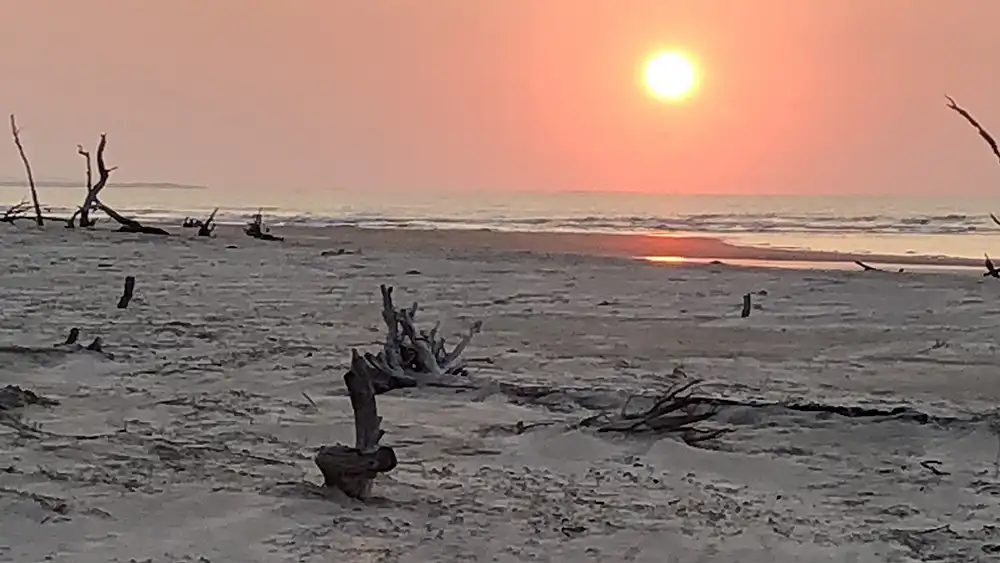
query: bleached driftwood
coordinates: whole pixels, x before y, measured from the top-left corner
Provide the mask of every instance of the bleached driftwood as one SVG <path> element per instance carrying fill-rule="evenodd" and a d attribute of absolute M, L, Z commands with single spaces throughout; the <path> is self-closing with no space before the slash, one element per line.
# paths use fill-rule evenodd
<path fill-rule="evenodd" d="M 44 226 L 44 221 L 31 166 L 27 157 L 20 139 L 20 131 L 16 124 L 16 119 L 14 114 L 10 114 L 10 125 L 15 145 L 18 151 L 24 167 L 29 185 L 32 202 L 35 213 L 36 224 L 40 227 Z"/>
<path fill-rule="evenodd" d="M 0 222 L 13 223 L 18 220 L 26 217 L 30 207 L 26 201 L 22 201 L 17 204 L 11 206 L 4 210 L 3 214 L 0 217 Z"/>
<path fill-rule="evenodd" d="M 397 389 L 421 385 L 451 387 L 468 387 L 458 377 L 466 374 L 466 363 L 462 355 L 472 338 L 481 331 L 482 321 L 475 321 L 452 350 L 448 351 L 445 339 L 439 335 L 441 323 L 436 323 L 430 331 L 419 330 L 414 323 L 419 304 L 415 303 L 409 308 L 396 309 L 393 300 L 393 288 L 384 284 L 380 288 L 382 299 L 382 316 L 387 332 L 382 351 L 376 354 L 366 353 L 362 359 L 373 370 L 373 384 L 377 394 Z"/>
<path fill-rule="evenodd" d="M 678 433 L 685 442 L 691 445 L 716 438 L 730 431 L 730 428 L 700 429 L 693 426 L 714 417 L 719 413 L 719 405 L 706 402 L 704 398 L 691 395 L 690 391 L 702 382 L 697 379 L 674 386 L 655 399 L 651 406 L 638 411 L 628 411 L 635 398 L 630 396 L 615 417 L 605 413 L 585 419 L 579 425 L 589 427 L 596 427 L 598 432 L 645 433 Z"/>
<path fill-rule="evenodd" d="M 352 498 L 363 500 L 370 496 L 374 480 L 378 474 L 390 471 L 396 467 L 397 459 L 393 448 L 378 444 L 384 433 L 380 426 L 382 418 L 378 415 L 373 380 L 376 373 L 356 349 L 352 349 L 351 369 L 344 376 L 354 414 L 355 432 L 355 446 L 351 447 L 340 444 L 321 447 L 314 460 L 324 477 L 324 486 L 337 488 Z"/>
<path fill-rule="evenodd" d="M 281 237 L 270 234 L 270 230 L 263 222 L 262 209 L 259 209 L 257 213 L 253 215 L 251 221 L 244 227 L 244 231 L 247 236 L 258 239 L 268 241 L 284 241 L 283 237 Z"/>

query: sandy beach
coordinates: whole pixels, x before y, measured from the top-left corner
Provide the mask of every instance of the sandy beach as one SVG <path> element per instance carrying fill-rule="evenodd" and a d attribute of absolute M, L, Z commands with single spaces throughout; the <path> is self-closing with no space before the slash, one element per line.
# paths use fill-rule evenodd
<path fill-rule="evenodd" d="M 455 561 L 812 562 L 996 561 L 1000 556 L 1000 481 L 997 477 L 1000 357 L 997 350 L 999 281 L 974 272 L 912 273 L 745 268 L 722 264 L 656 264 L 629 256 L 678 254 L 675 242 L 632 237 L 337 229 L 286 229 L 284 243 L 257 242 L 226 226 L 211 240 L 183 234 L 165 238 L 47 227 L 43 232 L 24 224 L 0 226 L 5 273 L 0 284 L 1 344 L 43 347 L 62 342 L 71 326 L 80 328 L 82 341 L 100 337 L 112 358 L 86 352 L 0 353 L 0 385 L 14 384 L 60 403 L 5 410 L 0 440 L 0 561 L 113 562 Z M 557 387 L 547 401 L 526 402 L 489 384 L 463 391 L 424 388 L 395 391 L 377 397 L 387 444 L 395 447 L 401 465 L 375 482 L 375 498 L 367 503 L 316 494 L 305 484 L 322 482 L 312 458 L 319 445 L 353 442 L 352 414 L 342 380 L 353 348 L 376 349 L 382 340 L 378 285 L 393 284 L 401 302 L 420 301 L 423 318 L 443 320 L 445 332 L 457 333 L 479 318 L 485 325 L 467 351 L 474 381 Z M 574 422 L 635 393 L 655 393 L 678 381 L 678 370 L 706 381 L 700 393 L 756 404 L 724 408 L 716 420 L 734 431 L 694 448 L 672 436 L 615 436 L 571 428 Z M 803 411 L 781 406 L 806 403 L 866 407 L 866 416 Z M 710 241 L 689 252 L 723 259 L 752 257 Z M 127 310 L 115 309 L 124 275 L 137 276 L 136 297 Z M 739 317 L 743 294 L 753 294 L 753 314 Z M 516 423 L 552 423 L 518 434 Z"/>

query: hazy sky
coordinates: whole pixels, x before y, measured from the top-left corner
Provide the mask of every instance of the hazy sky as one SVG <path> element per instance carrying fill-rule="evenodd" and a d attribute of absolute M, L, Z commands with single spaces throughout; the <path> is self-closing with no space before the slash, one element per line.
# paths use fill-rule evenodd
<path fill-rule="evenodd" d="M 0 112 L 16 112 L 38 176 L 70 178 L 82 175 L 76 143 L 95 144 L 100 131 L 109 133 L 109 160 L 121 167 L 115 178 L 205 184 L 234 193 L 289 189 L 635 190 L 668 193 L 1000 193 L 1000 169 L 974 132 L 943 106 L 946 91 L 1000 134 L 1000 2 L 994 0 L 345 0 L 0 0 Z M 669 104 L 651 99 L 638 83 L 640 63 L 649 52 L 668 47 L 684 48 L 698 60 L 704 76 L 699 95 L 683 103 Z M 0 176 L 19 176 L 22 170 L 12 145 L 0 152 Z"/>

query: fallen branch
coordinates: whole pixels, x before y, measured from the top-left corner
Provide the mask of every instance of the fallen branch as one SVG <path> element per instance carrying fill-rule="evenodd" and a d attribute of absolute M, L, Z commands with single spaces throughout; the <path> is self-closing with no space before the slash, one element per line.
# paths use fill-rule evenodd
<path fill-rule="evenodd" d="M 10 114 L 10 124 L 15 144 L 19 153 L 26 172 L 36 219 L 36 224 L 40 227 L 44 226 L 44 221 L 31 166 L 25 152 L 19 136 L 19 132 L 14 114 Z"/>
<path fill-rule="evenodd" d="M 8 207 L 0 218 L 0 222 L 9 223 L 13 224 L 17 220 L 25 218 L 30 208 L 29 204 L 25 201 L 22 201 L 17 204 Z"/>
<path fill-rule="evenodd" d="M 598 432 L 647 433 L 662 433 L 677 432 L 685 442 L 691 445 L 716 438 L 731 431 L 730 427 L 705 430 L 693 426 L 714 417 L 719 413 L 719 407 L 714 405 L 706 405 L 702 399 L 687 392 L 701 383 L 698 379 L 674 386 L 654 400 L 653 404 L 647 408 L 636 412 L 630 412 L 629 408 L 635 397 L 629 397 L 616 416 L 610 418 L 605 414 L 589 417 L 580 423 L 581 426 L 596 427 Z"/>
<path fill-rule="evenodd" d="M 374 479 L 378 474 L 390 471 L 396 467 L 397 459 L 393 448 L 379 445 L 384 432 L 380 427 L 381 419 L 378 415 L 373 384 L 373 370 L 356 349 L 352 349 L 351 369 L 344 376 L 354 414 L 356 439 L 354 448 L 343 445 L 322 446 L 314 460 L 324 477 L 324 486 L 337 488 L 352 498 L 363 500 L 370 496 Z"/>

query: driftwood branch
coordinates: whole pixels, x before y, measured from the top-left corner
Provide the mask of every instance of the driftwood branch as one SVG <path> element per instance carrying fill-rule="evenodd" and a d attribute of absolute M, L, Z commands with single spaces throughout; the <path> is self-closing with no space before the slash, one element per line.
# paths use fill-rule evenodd
<path fill-rule="evenodd" d="M 10 114 L 10 125 L 15 144 L 17 148 L 24 167 L 29 185 L 35 216 L 36 224 L 40 227 L 44 226 L 44 221 L 31 166 L 25 152 L 19 136 L 20 131 L 16 124 L 16 119 L 14 114 Z"/>
<path fill-rule="evenodd" d="M 262 207 L 257 213 L 253 215 L 250 222 L 244 227 L 244 231 L 247 236 L 258 239 L 268 241 L 284 241 L 283 237 L 281 237 L 270 234 L 270 230 L 263 222 Z"/>
<path fill-rule="evenodd" d="M 418 329 L 415 320 L 418 308 L 417 302 L 407 308 L 396 308 L 393 299 L 393 288 L 383 284 L 380 288 L 382 300 L 382 318 L 386 328 L 386 337 L 381 351 L 376 354 L 366 353 L 362 358 L 372 373 L 374 389 L 378 394 L 401 388 L 414 387 L 420 385 L 443 387 L 470 387 L 459 378 L 466 374 L 463 352 L 473 337 L 481 331 L 482 321 L 475 321 L 452 350 L 448 350 L 444 338 L 439 336 L 440 323 L 436 324 L 429 332 Z"/>
<path fill-rule="evenodd" d="M 635 401 L 634 397 L 629 397 L 616 415 L 611 417 L 604 414 L 585 419 L 579 425 L 595 427 L 598 432 L 640 433 L 678 433 L 685 442 L 691 445 L 716 438 L 732 430 L 728 428 L 699 429 L 693 426 L 715 417 L 719 411 L 718 406 L 705 404 L 702 399 L 689 393 L 700 384 L 700 380 L 692 380 L 674 386 L 655 399 L 651 405 L 641 410 L 630 412 L 629 408 Z"/>
<path fill-rule="evenodd" d="M 957 104 L 957 102 L 951 97 L 946 95 L 948 102 L 947 107 L 962 116 L 968 123 L 974 127 L 982 138 L 991 149 L 994 155 L 1000 165 L 1000 148 L 992 135 L 966 110 Z"/>
<path fill-rule="evenodd" d="M 113 359 L 112 355 L 104 351 L 103 346 L 103 340 L 99 337 L 95 337 L 93 341 L 85 347 L 78 342 L 80 332 L 79 328 L 71 328 L 65 341 L 59 344 L 41 347 L 35 346 L 9 345 L 0 345 L 0 353 L 31 355 L 38 356 L 55 355 L 79 352 L 92 352 L 97 353 L 109 359 Z"/>
<path fill-rule="evenodd" d="M 219 209 L 215 208 L 211 213 L 206 220 L 199 225 L 198 236 L 202 236 L 207 237 L 212 235 L 216 227 L 214 220 L 217 213 Z"/>
<path fill-rule="evenodd" d="M 343 445 L 325 446 L 320 449 L 314 460 L 324 477 L 324 486 L 337 488 L 352 498 L 363 500 L 370 496 L 373 483 L 378 474 L 390 471 L 396 467 L 397 459 L 394 450 L 390 447 L 378 445 L 385 432 L 381 430 L 381 418 L 378 414 L 372 378 L 375 374 L 370 365 L 356 349 L 352 351 L 351 369 L 344 377 L 354 414 L 355 434 L 355 444 L 354 448 Z"/>
<path fill-rule="evenodd" d="M 26 201 L 22 201 L 17 204 L 11 206 L 4 210 L 3 214 L 0 217 L 0 222 L 13 224 L 16 221 L 27 217 L 27 214 L 30 209 L 30 205 Z"/>
<path fill-rule="evenodd" d="M 992 277 L 1000 279 L 1000 270 L 997 270 L 993 262 L 988 255 L 985 255 L 985 259 L 984 263 L 987 271 L 982 275 L 985 277 Z"/>

